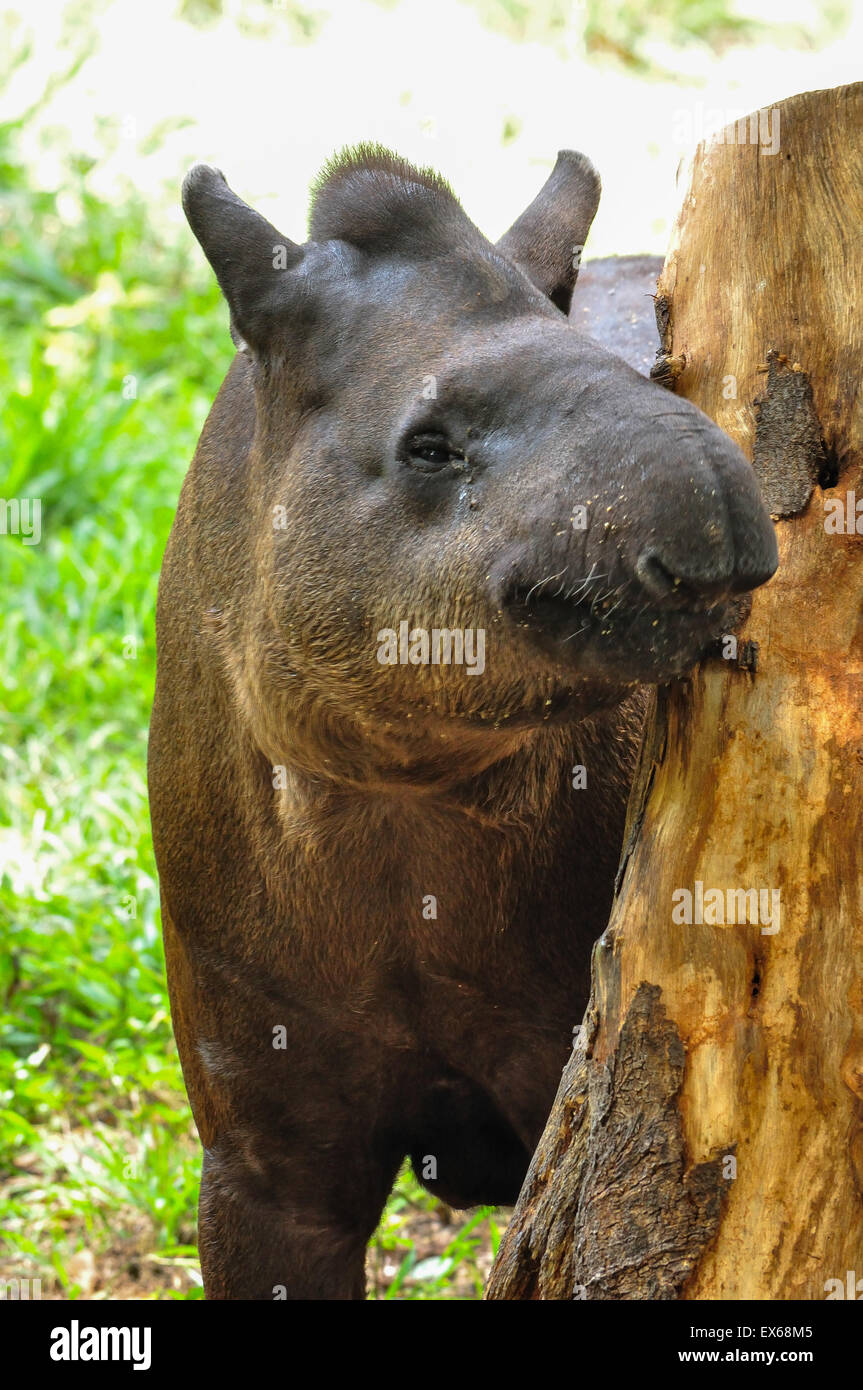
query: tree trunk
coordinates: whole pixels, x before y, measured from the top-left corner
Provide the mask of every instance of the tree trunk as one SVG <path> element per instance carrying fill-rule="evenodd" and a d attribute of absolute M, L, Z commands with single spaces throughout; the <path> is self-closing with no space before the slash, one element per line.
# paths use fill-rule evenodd
<path fill-rule="evenodd" d="M 760 127 L 780 149 L 742 142 L 740 125 L 699 151 L 656 296 L 663 351 L 654 373 L 707 412 L 751 457 L 777 526 L 781 568 L 757 594 L 738 640 L 737 659 L 706 660 L 690 679 L 659 691 L 645 736 L 610 925 L 594 950 L 592 997 L 574 1051 L 490 1278 L 488 1298 L 689 1299 L 822 1299 L 863 1294 L 863 611 L 863 149 L 863 84 L 791 97 Z M 767 890 L 756 903 L 735 890 Z"/>

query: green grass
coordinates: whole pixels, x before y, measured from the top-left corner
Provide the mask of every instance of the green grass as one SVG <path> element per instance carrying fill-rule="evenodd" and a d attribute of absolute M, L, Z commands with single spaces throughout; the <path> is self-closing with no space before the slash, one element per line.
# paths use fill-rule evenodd
<path fill-rule="evenodd" d="M 38 1277 L 70 1298 L 81 1295 L 81 1250 L 93 1252 L 97 1269 L 115 1273 L 128 1297 L 131 1264 L 148 1296 L 200 1297 L 194 1242 L 200 1159 L 170 1026 L 145 783 L 146 734 L 155 668 L 153 623 L 157 576 L 180 485 L 204 418 L 231 356 L 226 309 L 189 236 L 165 241 L 132 185 L 110 205 L 88 190 L 89 165 L 70 157 L 61 189 L 35 190 L 16 154 L 19 124 L 0 126 L 0 306 L 5 345 L 0 360 L 0 454 L 7 463 L 0 496 L 42 499 L 42 540 L 30 547 L 15 535 L 0 536 L 2 710 L 0 726 L 0 1210 L 2 1277 Z M 423 1269 L 411 1222 L 437 1204 L 406 1171 L 399 1180 L 375 1247 L 381 1297 L 436 1298 L 479 1294 L 476 1257 L 493 1236 L 483 1215 L 458 1221 L 443 1257 Z"/>

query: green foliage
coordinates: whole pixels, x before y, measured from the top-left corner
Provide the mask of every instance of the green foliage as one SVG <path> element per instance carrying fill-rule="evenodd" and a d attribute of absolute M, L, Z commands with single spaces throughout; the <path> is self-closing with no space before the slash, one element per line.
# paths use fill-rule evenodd
<path fill-rule="evenodd" d="M 0 126 L 0 306 L 5 326 L 0 368 L 0 453 L 6 462 L 0 496 L 42 498 L 42 540 L 30 547 L 17 535 L 0 535 L 0 585 L 5 599 L 0 648 L 3 696 L 0 723 L 0 1213 L 2 1276 L 57 1278 L 66 1298 L 83 1296 L 75 1258 L 84 1246 L 117 1278 L 120 1293 L 135 1296 L 127 1266 L 147 1264 L 149 1296 L 200 1297 L 194 1242 L 199 1157 L 169 1019 L 145 784 L 146 732 L 154 678 L 153 622 L 157 576 L 177 497 L 200 427 L 232 355 L 225 306 L 189 235 L 167 239 L 131 182 L 109 200 L 91 190 L 91 163 L 70 156 L 57 188 L 34 188 L 16 148 L 24 120 Z M 395 1297 L 445 1297 L 460 1268 L 474 1270 L 479 1218 L 455 1227 L 442 1264 L 419 1271 L 405 1215 L 435 1209 L 435 1201 L 405 1172 L 383 1223 L 380 1250 L 401 1249 Z M 466 1286 L 477 1293 L 482 1281 L 473 1273 Z"/>
<path fill-rule="evenodd" d="M 587 55 L 611 58 L 627 68 L 644 73 L 659 73 L 648 47 L 658 41 L 679 47 L 697 42 L 719 53 L 733 43 L 749 43 L 782 35 L 789 42 L 799 46 L 811 44 L 816 36 L 802 27 L 780 19 L 769 24 L 740 14 L 731 0 L 587 0 L 492 0 L 470 0 L 484 23 L 515 40 L 559 45 L 575 31 L 580 34 Z M 847 21 L 849 10 L 848 0 L 824 0 L 817 6 L 819 38 L 835 35 Z"/>
<path fill-rule="evenodd" d="M 0 450 L 7 464 L 1 496 L 41 498 L 42 543 L 30 547 L 15 535 L 0 536 L 0 584 L 6 597 L 0 652 L 5 697 L 0 715 L 0 932 L 0 1077 L 0 1193 L 8 1272 L 56 1274 L 69 1295 L 76 1290 L 64 1262 L 83 1242 L 98 1248 L 143 1226 L 156 1251 L 192 1240 L 198 1161 L 168 1015 L 145 787 L 146 724 L 154 671 L 152 618 L 159 562 L 185 464 L 229 351 L 219 295 L 186 243 L 169 243 L 154 230 L 147 207 L 131 185 L 109 203 L 89 189 L 87 162 L 70 158 L 59 188 L 33 188 L 16 150 L 21 121 L 0 127 L 0 165 L 5 193 L 0 209 L 0 299 L 5 327 L 0 372 Z"/>
<path fill-rule="evenodd" d="M 424 1257 L 418 1252 L 415 1221 L 417 1213 L 428 1212 L 434 1205 L 406 1165 L 399 1176 L 370 1251 L 369 1272 L 372 1298 L 424 1301 L 452 1298 L 480 1298 L 490 1266 L 498 1247 L 501 1233 L 494 1216 L 494 1208 L 479 1208 L 449 1228 L 448 1237 L 434 1255 Z"/>

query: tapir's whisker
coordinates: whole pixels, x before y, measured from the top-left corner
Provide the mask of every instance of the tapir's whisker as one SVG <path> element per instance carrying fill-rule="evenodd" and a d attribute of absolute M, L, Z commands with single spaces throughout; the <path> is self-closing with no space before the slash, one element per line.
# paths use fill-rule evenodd
<path fill-rule="evenodd" d="M 567 573 L 568 566 L 565 566 L 563 570 L 548 576 L 537 582 L 528 592 L 524 600 L 525 606 L 529 603 L 532 596 L 537 590 L 556 579 L 561 577 Z"/>
<path fill-rule="evenodd" d="M 578 587 L 570 591 L 567 595 L 568 601 L 573 601 L 577 599 L 584 590 L 587 585 L 596 580 L 601 580 L 610 576 L 606 573 L 595 575 L 596 562 L 594 562 L 588 575 L 582 581 L 575 581 Z"/>
<path fill-rule="evenodd" d="M 619 593 L 619 598 L 605 614 L 606 617 L 610 617 L 622 603 L 629 583 L 625 581 L 616 590 L 612 590 L 608 597 L 612 597 L 615 592 Z"/>
<path fill-rule="evenodd" d="M 568 642 L 590 628 L 589 620 L 573 633 L 563 640 L 564 642 Z"/>

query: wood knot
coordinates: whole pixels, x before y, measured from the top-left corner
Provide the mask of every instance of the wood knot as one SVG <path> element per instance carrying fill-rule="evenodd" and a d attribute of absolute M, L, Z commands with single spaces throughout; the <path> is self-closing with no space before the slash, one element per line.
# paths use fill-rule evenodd
<path fill-rule="evenodd" d="M 863 1101 L 863 1043 L 857 1038 L 846 1053 L 841 1065 L 841 1075 L 844 1083 L 859 1100 Z"/>

